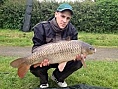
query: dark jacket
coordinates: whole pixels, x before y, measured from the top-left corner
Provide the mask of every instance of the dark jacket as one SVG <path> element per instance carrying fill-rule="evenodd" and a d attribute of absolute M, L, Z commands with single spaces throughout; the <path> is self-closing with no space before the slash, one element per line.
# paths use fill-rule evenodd
<path fill-rule="evenodd" d="M 70 38 L 70 40 L 77 40 L 78 38 L 78 33 L 74 26 L 70 23 L 68 25 L 68 29 L 64 30 L 60 32 L 55 32 L 51 26 L 49 21 L 44 21 L 40 23 L 38 23 L 38 24 L 34 26 L 33 31 L 34 29 L 34 36 L 32 40 L 34 44 L 32 48 L 32 51 L 39 46 L 43 45 L 44 44 L 50 43 L 51 42 L 55 42 L 59 40 L 55 39 L 60 36 L 60 40 L 67 40 L 65 39 Z"/>

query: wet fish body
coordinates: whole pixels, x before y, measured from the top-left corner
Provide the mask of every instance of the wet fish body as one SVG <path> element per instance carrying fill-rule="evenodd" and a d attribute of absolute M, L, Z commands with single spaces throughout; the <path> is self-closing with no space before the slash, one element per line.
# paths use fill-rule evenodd
<path fill-rule="evenodd" d="M 87 55 L 95 53 L 96 49 L 92 46 L 89 44 L 79 40 L 71 40 L 69 41 L 61 41 L 54 43 L 49 43 L 41 46 L 35 49 L 36 51 L 29 56 L 23 58 L 19 58 L 13 61 L 12 61 L 10 65 L 15 68 L 18 68 L 18 73 L 19 77 L 23 78 L 26 73 L 30 67 L 30 66 L 34 64 L 41 63 L 44 59 L 48 59 L 50 62 L 50 64 L 56 63 L 60 63 L 60 64 L 64 62 L 65 62 L 65 63 L 64 67 L 65 66 L 67 61 L 74 60 L 78 54 L 82 54 Z M 63 69 L 59 69 L 62 71 L 63 71 Z"/>

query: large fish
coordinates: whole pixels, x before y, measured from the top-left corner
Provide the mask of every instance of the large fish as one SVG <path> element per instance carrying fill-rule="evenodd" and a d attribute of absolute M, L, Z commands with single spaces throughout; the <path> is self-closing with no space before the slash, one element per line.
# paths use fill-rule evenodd
<path fill-rule="evenodd" d="M 40 63 L 45 59 L 48 59 L 50 63 L 51 64 L 55 63 L 59 63 L 58 67 L 60 71 L 63 71 L 64 68 L 67 62 L 67 61 L 74 60 L 75 60 L 77 55 L 80 54 L 87 55 L 92 54 L 96 52 L 96 49 L 92 46 L 89 44 L 79 40 L 71 40 L 69 41 L 61 41 L 54 43 L 50 43 L 40 46 L 37 48 L 36 49 L 37 51 L 28 56 L 23 58 L 19 58 L 11 62 L 10 65 L 15 68 L 18 68 L 18 76 L 21 78 L 23 78 L 29 69 L 31 65 L 35 64 Z M 82 61 L 83 65 L 85 65 L 84 60 L 79 59 Z"/>

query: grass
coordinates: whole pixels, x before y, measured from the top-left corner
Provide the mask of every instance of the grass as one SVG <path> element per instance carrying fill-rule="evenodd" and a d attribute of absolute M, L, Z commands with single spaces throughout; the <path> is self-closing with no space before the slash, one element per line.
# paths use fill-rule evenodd
<path fill-rule="evenodd" d="M 74 73 L 66 79 L 66 80 L 69 85 L 80 84 L 82 83 L 94 86 L 108 87 L 114 89 L 118 89 L 118 61 L 102 61 L 88 60 L 90 61 L 86 61 L 87 67 L 86 69 L 82 68 Z M 12 57 L 0 56 L 0 89 L 32 89 L 36 88 L 39 84 L 39 79 L 35 77 L 29 72 L 27 74 L 25 78 L 23 79 L 18 78 L 17 73 L 17 69 L 13 68 L 9 65 L 12 60 L 16 59 L 16 57 Z M 2 29 L 0 29 L 0 46 L 32 46 L 33 43 L 32 42 L 33 32 L 24 32 L 16 30 Z M 80 39 L 93 45 L 103 47 L 118 47 L 118 34 L 104 34 L 92 33 L 88 33 L 80 32 L 78 36 L 79 38 Z M 57 87 L 57 85 L 52 81 L 51 80 L 49 76 L 49 81 L 50 87 Z M 50 69 L 49 71 L 49 75 L 50 77 L 53 70 L 53 69 Z"/>
<path fill-rule="evenodd" d="M 110 46 L 114 47 L 112 46 L 117 47 L 118 47 L 118 34 L 107 34 L 93 33 L 80 33 L 79 38 L 80 39 L 81 39 L 86 42 L 87 42 L 96 46 L 101 46 L 112 47 Z"/>
<path fill-rule="evenodd" d="M 31 46 L 32 44 L 32 42 L 33 32 L 23 32 L 18 30 L 14 30 L 4 29 L 6 30 L 0 29 L 0 46 Z"/>
<path fill-rule="evenodd" d="M 67 78 L 66 80 L 69 85 L 80 84 L 84 83 L 85 84 L 94 86 L 105 87 L 114 89 L 118 89 L 118 61 L 98 61 L 88 60 L 90 61 L 86 61 L 87 65 L 87 68 L 82 68 L 77 71 Z M 32 89 L 36 88 L 39 84 L 39 79 L 35 77 L 28 71 L 24 79 L 20 79 L 17 75 L 17 69 L 13 68 L 9 65 L 11 61 L 15 59 L 17 57 L 12 57 L 0 56 L 0 85 L 1 89 Z M 57 86 L 49 77 L 49 81 L 50 87 L 57 87 Z M 50 69 L 49 71 L 49 75 L 50 77 L 53 70 L 53 69 Z"/>
<path fill-rule="evenodd" d="M 0 46 L 32 46 L 33 43 L 32 42 L 33 32 L 23 32 L 18 30 L 14 30 L 4 29 L 5 30 L 1 29 L 0 30 Z M 78 38 L 93 45 L 97 46 L 101 46 L 104 47 L 102 46 L 112 47 L 110 46 L 114 47 L 118 47 L 118 34 L 107 34 L 91 33 L 79 32 Z"/>

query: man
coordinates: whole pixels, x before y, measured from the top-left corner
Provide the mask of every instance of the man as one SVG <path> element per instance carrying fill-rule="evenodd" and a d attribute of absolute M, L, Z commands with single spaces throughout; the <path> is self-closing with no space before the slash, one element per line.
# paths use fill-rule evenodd
<path fill-rule="evenodd" d="M 72 8 L 69 4 L 65 3 L 62 3 L 57 9 L 57 10 L 54 15 L 54 16 L 55 17 L 48 21 L 44 21 L 38 24 L 34 27 L 34 35 L 33 40 L 32 38 L 34 44 L 32 48 L 32 52 L 35 52 L 37 47 L 51 42 L 56 42 L 60 40 L 65 40 L 69 38 L 71 40 L 77 40 L 78 33 L 74 26 L 70 23 L 71 18 L 73 14 Z M 67 83 L 64 80 L 71 74 L 75 71 L 82 67 L 82 64 L 80 60 L 83 58 L 82 55 L 77 55 L 77 59 L 81 59 L 79 60 L 71 61 L 67 62 L 67 64 L 62 72 L 59 71 L 57 66 L 59 65 L 57 64 L 49 64 L 49 60 L 47 59 L 43 59 L 45 60 L 41 63 L 33 65 L 30 68 L 31 73 L 35 75 L 35 76 L 40 78 L 40 88 L 45 88 L 49 87 L 48 80 L 48 75 L 47 71 L 51 68 L 57 68 L 53 71 L 52 76 L 52 80 L 56 82 L 60 87 L 67 87 Z"/>

